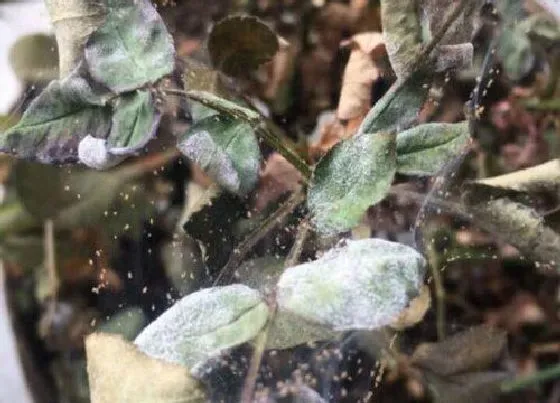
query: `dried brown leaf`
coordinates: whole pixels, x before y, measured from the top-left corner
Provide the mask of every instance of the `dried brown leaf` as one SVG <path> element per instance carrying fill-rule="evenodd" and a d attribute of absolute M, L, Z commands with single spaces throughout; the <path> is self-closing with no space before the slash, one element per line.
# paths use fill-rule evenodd
<path fill-rule="evenodd" d="M 419 368 L 426 369 L 434 373 L 444 376 L 454 375 L 486 368 L 492 363 L 498 359 L 506 345 L 506 333 L 496 328 L 486 325 L 480 325 L 452 336 L 439 343 L 421 343 L 412 354 L 411 363 Z"/>
<path fill-rule="evenodd" d="M 374 54 L 383 53 L 385 48 L 383 40 L 382 34 L 377 32 L 360 33 L 351 39 L 352 51 L 347 65 L 344 74 L 338 110 L 338 118 L 345 120 L 355 118 L 359 116 L 365 116 L 371 105 L 371 84 L 381 75 L 376 65 Z"/>
<path fill-rule="evenodd" d="M 421 289 L 419 295 L 411 301 L 408 307 L 402 311 L 395 321 L 390 326 L 397 330 L 402 330 L 415 325 L 421 321 L 424 317 L 431 304 L 430 290 L 425 284 Z"/>

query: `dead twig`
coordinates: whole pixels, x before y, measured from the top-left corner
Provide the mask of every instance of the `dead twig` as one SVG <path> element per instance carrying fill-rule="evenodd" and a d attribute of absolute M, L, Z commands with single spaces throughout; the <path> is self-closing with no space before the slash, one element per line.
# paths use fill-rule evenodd
<path fill-rule="evenodd" d="M 293 245 L 285 261 L 284 267 L 287 268 L 294 266 L 299 262 L 299 259 L 308 236 L 311 228 L 308 216 L 300 222 Z"/>
<path fill-rule="evenodd" d="M 241 395 L 240 403 L 253 403 L 253 397 L 260 367 L 265 350 L 269 332 L 273 322 L 275 319 L 277 310 L 277 306 L 275 302 L 275 298 L 272 294 L 269 299 L 269 318 L 266 324 L 257 337 L 254 343 L 254 347 L 249 368 Z"/>

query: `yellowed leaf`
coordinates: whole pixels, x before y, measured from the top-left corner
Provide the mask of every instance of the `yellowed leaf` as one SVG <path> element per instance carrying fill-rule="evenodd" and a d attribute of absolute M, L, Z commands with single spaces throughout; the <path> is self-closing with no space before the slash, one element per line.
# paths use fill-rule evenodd
<path fill-rule="evenodd" d="M 90 387 L 91 403 L 98 403 L 201 403 L 207 401 L 206 395 L 201 384 L 190 376 L 188 369 L 179 365 L 169 363 L 149 357 L 137 349 L 135 345 L 127 341 L 120 335 L 101 333 L 94 333 L 86 338 L 87 367 Z"/>
<path fill-rule="evenodd" d="M 424 317 L 431 304 L 431 298 L 429 289 L 425 284 L 421 289 L 419 295 L 413 299 L 407 308 L 402 311 L 394 322 L 390 326 L 397 330 L 402 330 L 415 325 L 421 321 Z"/>

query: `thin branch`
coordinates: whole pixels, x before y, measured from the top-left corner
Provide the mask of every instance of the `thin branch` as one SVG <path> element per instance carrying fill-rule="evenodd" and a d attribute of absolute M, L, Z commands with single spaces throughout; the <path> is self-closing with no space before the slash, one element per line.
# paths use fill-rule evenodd
<path fill-rule="evenodd" d="M 406 197 L 418 203 L 426 203 L 441 209 L 460 218 L 471 221 L 474 219 L 473 214 L 468 211 L 462 204 L 438 198 L 429 194 L 425 194 L 409 190 L 392 187 L 387 194 L 398 196 Z"/>
<path fill-rule="evenodd" d="M 243 120 L 250 124 L 254 129 L 256 134 L 285 158 L 301 173 L 306 181 L 310 179 L 312 175 L 312 169 L 299 154 L 282 139 L 284 136 L 280 129 L 271 122 L 266 122 L 263 117 L 256 112 L 249 109 L 240 107 L 233 102 L 222 99 L 218 103 L 204 96 L 198 91 L 188 91 L 177 89 L 162 89 L 164 94 L 183 96 L 200 103 L 219 112 L 237 119 Z M 231 107 L 227 105 L 231 103 Z"/>
<path fill-rule="evenodd" d="M 209 108 L 213 109 L 231 117 L 244 120 L 250 123 L 253 123 L 261 118 L 260 117 L 259 113 L 250 109 L 239 106 L 233 102 L 215 95 L 210 92 L 190 90 L 185 90 L 169 88 L 163 89 L 164 93 L 179 95 L 181 95 L 200 103 Z"/>
<path fill-rule="evenodd" d="M 522 103 L 529 110 L 541 111 L 554 112 L 560 111 L 560 101 L 557 97 L 552 99 L 547 99 L 543 100 L 539 99 L 530 99 Z"/>
<path fill-rule="evenodd" d="M 262 123 L 256 127 L 256 134 L 283 156 L 288 161 L 301 173 L 305 181 L 308 181 L 312 175 L 312 170 L 306 162 L 298 155 L 296 151 L 286 145 L 281 138 L 276 127 L 266 123 Z"/>
<path fill-rule="evenodd" d="M 385 105 L 390 105 L 393 99 L 416 71 L 428 62 L 430 56 L 449 28 L 471 2 L 470 0 L 461 0 L 440 28 L 434 35 L 431 41 L 427 45 L 422 46 L 417 37 L 415 40 L 409 38 L 407 43 L 398 43 L 393 45 L 394 55 L 391 61 L 393 69 L 397 72 L 397 79 L 384 96 L 383 101 Z M 401 41 L 401 31 L 404 32 L 401 25 L 401 16 L 398 16 L 399 23 L 396 24 L 392 23 L 391 14 L 400 12 L 399 7 L 397 5 L 397 0 L 384 0 L 382 3 L 382 22 L 384 26 L 384 34 L 389 37 L 392 32 L 387 32 L 391 25 L 395 31 L 395 35 Z M 365 133 L 365 128 L 372 123 L 371 109 L 367 116 L 363 119 L 361 124 L 357 131 L 358 134 Z M 406 59 L 409 55 L 414 57 L 408 66 L 403 65 L 409 62 L 395 59 Z M 402 7 L 409 7 L 412 1 L 403 0 L 406 4 Z M 412 51 L 405 48 L 412 46 L 420 49 Z M 406 52 L 410 54 L 403 56 L 399 52 Z M 391 44 L 387 43 L 389 54 L 390 52 Z M 409 27 L 409 29 L 418 30 L 418 28 Z M 410 33 L 403 33 L 403 35 L 410 35 Z M 413 44 L 416 40 L 418 43 Z"/>
<path fill-rule="evenodd" d="M 446 330 L 446 295 L 441 274 L 440 273 L 440 260 L 438 254 L 434 249 L 433 244 L 427 247 L 427 255 L 429 262 L 430 273 L 431 273 L 434 284 L 434 288 L 436 301 L 436 328 L 438 340 L 442 342 L 445 338 Z"/>
<path fill-rule="evenodd" d="M 47 316 L 49 320 L 50 325 L 55 315 L 58 293 L 59 282 L 56 267 L 55 245 L 54 224 L 52 219 L 48 219 L 44 221 L 44 264 L 48 274 L 49 287 L 51 300 L 50 301 Z"/>
<path fill-rule="evenodd" d="M 309 222 L 309 218 L 305 217 L 300 223 L 298 227 L 294 243 L 284 263 L 284 267 L 287 268 L 294 266 L 298 263 L 311 227 Z"/>
<path fill-rule="evenodd" d="M 213 285 L 215 286 L 226 283 L 229 283 L 234 275 L 236 270 L 249 252 L 253 249 L 256 244 L 274 228 L 279 224 L 290 214 L 294 211 L 297 206 L 305 200 L 305 193 L 302 189 L 295 193 L 271 215 L 267 218 L 241 242 L 237 248 L 232 253 L 228 261 L 219 274 Z"/>
<path fill-rule="evenodd" d="M 269 317 L 265 326 L 256 338 L 248 372 L 245 381 L 241 396 L 240 403 L 252 403 L 259 371 L 263 356 L 266 349 L 266 345 L 270 329 L 276 316 L 277 306 L 275 302 L 271 302 L 269 305 Z M 270 301 L 274 301 L 274 297 L 270 296 Z"/>
<path fill-rule="evenodd" d="M 412 63 L 412 67 L 410 71 L 414 72 L 420 68 L 425 64 L 436 47 L 439 44 L 450 27 L 465 10 L 468 5 L 472 6 L 475 2 L 471 0 L 462 0 L 454 9 L 452 13 L 447 18 L 444 23 L 437 32 L 433 36 L 431 41 L 422 49 L 422 51 L 416 60 Z"/>

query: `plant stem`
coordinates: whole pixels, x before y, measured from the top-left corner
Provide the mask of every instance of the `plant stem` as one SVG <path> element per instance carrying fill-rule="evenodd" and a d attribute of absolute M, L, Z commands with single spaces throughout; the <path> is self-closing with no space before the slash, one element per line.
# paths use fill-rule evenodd
<path fill-rule="evenodd" d="M 260 240 L 270 231 L 286 218 L 290 214 L 291 214 L 298 205 L 305 200 L 305 194 L 303 190 L 300 190 L 295 193 L 271 215 L 267 218 L 241 242 L 237 248 L 232 253 L 228 261 L 219 274 L 213 285 L 215 286 L 230 282 L 236 270 L 245 257 Z"/>
<path fill-rule="evenodd" d="M 272 147 L 296 168 L 303 176 L 306 182 L 312 177 L 312 170 L 309 166 L 297 153 L 293 148 L 287 146 L 282 140 L 278 128 L 271 124 L 261 123 L 256 129 L 256 133 L 268 144 Z"/>
<path fill-rule="evenodd" d="M 427 252 L 430 270 L 434 284 L 434 288 L 436 301 L 436 328 L 438 341 L 442 341 L 445 339 L 446 307 L 446 297 L 442 279 L 440 272 L 440 260 L 436 251 L 434 249 L 432 244 L 427 247 Z"/>
<path fill-rule="evenodd" d="M 296 265 L 298 262 L 310 230 L 310 225 L 308 217 L 306 217 L 300 222 L 293 245 L 285 261 L 284 265 L 285 269 Z"/>
<path fill-rule="evenodd" d="M 548 368 L 540 371 L 528 376 L 521 377 L 511 380 L 506 381 L 501 384 L 501 392 L 508 393 L 523 389 L 534 385 L 548 381 L 553 380 L 560 378 L 560 364 Z"/>
<path fill-rule="evenodd" d="M 389 106 L 395 97 L 411 77 L 415 73 L 427 62 L 430 56 L 449 28 L 471 2 L 470 0 L 461 0 L 438 31 L 434 35 L 431 41 L 426 45 L 415 51 L 416 54 L 410 62 L 410 66 L 404 64 L 408 62 L 408 55 L 400 56 L 400 52 L 407 53 L 411 50 L 403 49 L 402 51 L 396 52 L 393 61 L 400 65 L 392 66 L 394 70 L 399 72 L 397 79 L 387 92 L 382 98 L 384 105 Z M 392 24 L 392 13 L 398 13 L 400 7 L 388 8 L 385 12 L 386 16 L 384 21 L 382 12 L 382 23 L 384 26 L 384 34 L 387 34 L 388 27 L 392 25 L 395 32 L 396 37 L 400 37 L 402 27 L 398 24 Z M 366 128 L 370 125 L 373 118 L 372 112 L 375 108 L 372 108 L 363 120 L 357 131 L 357 136 L 366 132 Z M 382 9 L 391 6 L 395 6 L 397 1 L 407 2 L 411 0 L 385 0 L 382 4 Z M 409 43 L 405 46 L 413 46 L 418 47 L 419 43 L 412 44 L 413 40 L 409 40 Z M 400 43 L 392 44 L 393 47 L 402 47 L 406 44 Z M 382 114 L 382 111 L 377 112 Z"/>
<path fill-rule="evenodd" d="M 50 293 L 51 298 L 47 315 L 50 319 L 49 324 L 54 320 L 58 295 L 58 276 L 56 268 L 54 224 L 52 219 L 46 219 L 44 222 L 44 264 L 48 274 Z"/>
<path fill-rule="evenodd" d="M 432 39 L 422 50 L 422 51 L 415 61 L 412 64 L 411 72 L 418 70 L 428 59 L 431 53 L 432 53 L 447 31 L 455 21 L 463 12 L 469 4 L 471 5 L 475 3 L 470 0 L 462 0 L 454 9 L 444 23 L 440 28 L 434 35 Z"/>
<path fill-rule="evenodd" d="M 249 369 L 245 381 L 241 396 L 240 403 L 252 403 L 259 370 L 266 347 L 269 331 L 276 316 L 277 306 L 273 302 L 270 306 L 269 318 L 266 324 L 257 337 L 254 343 L 254 347 Z M 271 295 L 271 300 L 275 299 Z"/>
<path fill-rule="evenodd" d="M 207 107 L 218 111 L 231 117 L 244 120 L 250 123 L 253 123 L 260 118 L 259 113 L 251 109 L 240 106 L 233 102 L 215 95 L 210 92 L 189 90 L 165 89 L 164 92 L 171 93 L 181 94 L 192 100 L 200 103 Z"/>
<path fill-rule="evenodd" d="M 415 191 L 407 190 L 391 187 L 388 194 L 398 196 L 405 197 L 413 200 L 418 203 L 428 203 L 460 218 L 471 221 L 474 219 L 473 214 L 468 212 L 467 210 L 462 204 L 446 200 L 431 196 L 428 194 L 423 194 Z"/>
<path fill-rule="evenodd" d="M 218 102 L 207 97 L 201 91 L 188 91 L 177 89 L 167 89 L 161 89 L 164 93 L 169 94 L 183 96 L 200 103 L 210 108 L 236 119 L 240 119 L 245 121 L 253 127 L 257 135 L 284 157 L 301 173 L 306 181 L 310 179 L 312 174 L 312 169 L 299 154 L 282 139 L 284 136 L 280 129 L 271 122 L 266 122 L 263 117 L 253 110 L 239 106 L 230 101 L 223 99 Z M 226 101 L 230 106 L 224 104 Z M 213 97 L 220 99 L 218 96 Z"/>

